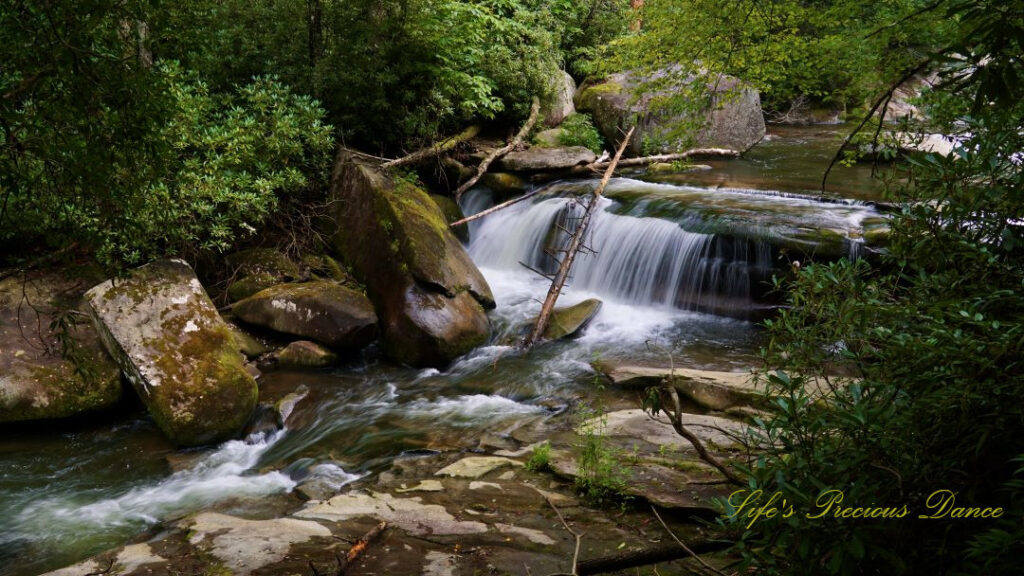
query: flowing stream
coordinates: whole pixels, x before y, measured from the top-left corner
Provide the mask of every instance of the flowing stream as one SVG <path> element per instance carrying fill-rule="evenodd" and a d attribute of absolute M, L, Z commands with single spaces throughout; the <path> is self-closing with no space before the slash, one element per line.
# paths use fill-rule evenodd
<path fill-rule="evenodd" d="M 592 189 L 593 181 L 554 183 L 535 198 L 473 224 L 469 251 L 494 291 L 498 305 L 491 318 L 496 333 L 490 344 L 465 355 L 444 371 L 397 367 L 383 362 L 372 348 L 358 361 L 327 372 L 270 372 L 260 379 L 261 398 L 272 402 L 292 395 L 287 428 L 203 450 L 177 451 L 165 442 L 141 409 L 115 422 L 73 430 L 22 430 L 3 433 L 0 447 L 0 576 L 30 575 L 57 568 L 142 536 L 193 512 L 210 507 L 257 517 L 281 514 L 300 506 L 292 488 L 314 477 L 335 490 L 363 476 L 386 470 L 393 460 L 441 450 L 476 450 L 484 439 L 509 434 L 525 424 L 546 421 L 576 402 L 601 402 L 615 393 L 597 389 L 591 363 L 597 359 L 667 364 L 669 349 L 676 364 L 723 371 L 756 365 L 760 333 L 750 319 L 776 305 L 765 285 L 775 271 L 790 264 L 793 231 L 827 229 L 839 234 L 838 250 L 855 257 L 859 251 L 858 228 L 878 216 L 871 207 L 858 202 L 814 200 L 809 186 L 751 187 L 723 176 L 717 183 L 700 182 L 701 175 L 687 174 L 615 179 L 593 224 L 589 245 L 597 254 L 581 255 L 561 306 L 595 296 L 605 302 L 599 314 L 580 338 L 540 346 L 526 357 L 510 346 L 538 310 L 549 281 L 520 264 L 547 271 L 553 264 L 545 249 L 561 243 L 554 221 L 569 222 L 580 209 L 571 198 Z M 466 198 L 465 212 L 472 213 L 494 200 L 487 190 L 477 190 Z M 790 152 L 805 154 L 806 142 L 790 137 Z M 746 163 L 734 165 L 744 180 L 751 169 Z"/>

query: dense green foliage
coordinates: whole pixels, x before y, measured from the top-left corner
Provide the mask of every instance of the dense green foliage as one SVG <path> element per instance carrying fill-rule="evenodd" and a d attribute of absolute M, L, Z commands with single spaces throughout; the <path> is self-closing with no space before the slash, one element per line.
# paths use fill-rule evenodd
<path fill-rule="evenodd" d="M 525 118 L 532 96 L 550 97 L 560 68 L 624 29 L 628 2 L 604 0 L 582 3 L 563 0 L 312 0 L 302 3 L 279 0 L 153 2 L 146 0 L 60 0 L 46 3 L 18 2 L 0 8 L 0 58 L 0 243 L 14 253 L 18 244 L 56 248 L 76 243 L 111 264 L 133 263 L 158 255 L 228 249 L 274 213 L 279 198 L 322 188 L 327 176 L 325 158 L 333 136 L 351 145 L 391 154 L 419 146 L 479 120 Z"/>
<path fill-rule="evenodd" d="M 713 0 L 646 0 L 643 11 L 643 33 L 621 38 L 615 45 L 609 66 L 613 71 L 640 64 L 655 68 L 680 63 L 685 71 L 696 68 L 735 75 L 759 88 L 766 110 L 786 111 L 796 101 L 823 103 L 836 107 L 859 106 L 898 76 L 902 70 L 944 39 L 947 27 L 943 20 L 929 13 L 901 22 L 901 18 L 932 3 L 928 0 L 894 0 L 880 2 L 782 0 L 778 1 L 748 0 L 721 2 Z"/>
<path fill-rule="evenodd" d="M 958 25 L 945 49 L 930 56 L 945 80 L 927 99 L 933 119 L 968 139 L 948 158 L 932 155 L 908 159 L 911 181 L 890 191 L 904 209 L 893 217 L 890 248 L 879 260 L 806 265 L 789 286 L 790 308 L 768 323 L 770 340 L 765 350 L 774 412 L 753 428 L 751 440 L 761 452 L 749 469 L 752 488 L 763 490 L 764 500 L 778 491 L 795 513 L 750 522 L 742 510 L 730 525 L 742 535 L 740 549 L 749 561 L 769 573 L 795 574 L 922 573 L 961 574 L 1016 574 L 1024 536 L 1020 493 L 1024 439 L 1024 410 L 1019 399 L 1024 386 L 1024 164 L 1019 152 L 1024 149 L 1024 73 L 1019 57 L 1024 30 L 1024 8 L 1019 3 L 996 6 L 967 0 L 941 6 L 941 14 Z M 838 518 L 835 504 L 822 518 L 807 518 L 823 511 L 821 494 L 828 489 L 843 490 L 842 507 L 891 507 L 903 513 L 895 518 Z M 956 506 L 1004 508 L 1001 519 L 965 519 L 939 507 L 938 489 L 953 492 Z"/>
<path fill-rule="evenodd" d="M 561 131 L 558 138 L 558 143 L 563 146 L 583 146 L 599 154 L 604 150 L 604 141 L 589 116 L 581 113 L 568 116 L 559 127 Z"/>

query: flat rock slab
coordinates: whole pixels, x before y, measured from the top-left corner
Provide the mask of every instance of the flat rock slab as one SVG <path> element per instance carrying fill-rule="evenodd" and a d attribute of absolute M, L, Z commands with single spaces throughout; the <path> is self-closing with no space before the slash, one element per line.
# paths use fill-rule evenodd
<path fill-rule="evenodd" d="M 186 521 L 190 543 L 204 547 L 206 551 L 222 562 L 232 575 L 245 576 L 258 569 L 281 561 L 293 546 L 310 540 L 315 537 L 328 538 L 332 535 L 330 529 L 316 522 L 289 518 L 281 518 L 266 520 L 248 520 L 217 513 L 202 513 Z"/>
<path fill-rule="evenodd" d="M 378 321 L 373 305 L 364 294 L 331 281 L 317 281 L 313 282 L 282 284 L 265 289 L 233 305 L 232 311 L 241 320 L 249 324 L 266 328 L 285 334 L 315 341 L 337 350 L 358 350 L 370 344 L 377 335 Z"/>
<path fill-rule="evenodd" d="M 442 506 L 423 503 L 421 497 L 399 498 L 386 493 L 367 493 L 353 492 L 336 496 L 325 502 L 317 503 L 302 509 L 294 515 L 301 518 L 321 519 L 334 522 L 365 516 L 371 516 L 397 526 L 413 535 L 436 535 L 484 533 L 489 529 L 483 522 L 458 520 Z"/>
<path fill-rule="evenodd" d="M 460 460 L 436 472 L 436 476 L 444 476 L 477 479 L 482 477 L 490 472 L 506 466 L 522 466 L 522 463 L 505 457 L 486 456 L 484 457 L 468 457 Z"/>
<path fill-rule="evenodd" d="M 680 368 L 673 369 L 626 365 L 620 366 L 605 366 L 598 364 L 596 368 L 607 376 L 616 386 L 628 389 L 641 389 L 669 382 L 682 394 L 703 407 L 712 410 L 724 410 L 737 406 L 758 406 L 764 403 L 763 389 L 755 383 L 753 375 L 748 372 L 727 372 L 709 371 Z"/>
<path fill-rule="evenodd" d="M 610 437 L 619 437 L 642 440 L 650 444 L 672 450 L 683 452 L 695 451 L 687 440 L 676 433 L 674 429 L 664 418 L 657 420 L 641 409 L 632 409 L 611 412 L 584 422 L 581 426 L 582 430 L 590 430 L 599 435 Z M 714 416 L 683 413 L 682 424 L 703 442 L 710 449 L 729 449 L 738 448 L 737 444 L 729 435 L 741 435 L 745 426 L 733 420 Z"/>
<path fill-rule="evenodd" d="M 240 432 L 255 408 L 257 397 L 256 383 L 245 369 L 232 331 L 220 315 L 188 264 L 179 260 L 164 260 L 135 269 L 127 277 L 105 282 L 89 290 L 86 298 L 93 321 L 106 349 L 117 362 L 162 431 L 176 444 L 184 446 L 213 443 L 235 436 Z"/>
<path fill-rule="evenodd" d="M 514 172 L 540 172 L 566 170 L 581 165 L 593 163 L 597 157 L 591 150 L 581 146 L 573 146 L 569 147 L 533 147 L 523 151 L 511 152 L 495 162 L 497 169 Z"/>

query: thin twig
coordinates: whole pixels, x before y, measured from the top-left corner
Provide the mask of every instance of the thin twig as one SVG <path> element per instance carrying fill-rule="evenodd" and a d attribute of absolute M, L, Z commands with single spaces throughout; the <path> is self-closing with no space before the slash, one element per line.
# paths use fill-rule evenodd
<path fill-rule="evenodd" d="M 505 146 L 494 151 L 490 154 L 480 163 L 474 176 L 464 183 L 455 191 L 454 196 L 457 203 L 460 200 L 462 195 L 474 185 L 486 172 L 492 162 L 508 153 L 520 144 L 533 127 L 537 120 L 539 113 L 539 99 L 535 96 L 532 101 L 531 110 L 530 114 L 526 122 L 512 140 Z"/>
<path fill-rule="evenodd" d="M 550 506 L 555 512 L 565 529 L 575 537 L 575 547 L 572 565 L 571 576 L 578 576 L 578 561 L 582 535 L 570 528 L 560 511 L 548 497 L 544 498 Z"/>
<path fill-rule="evenodd" d="M 709 570 L 721 576 L 726 576 L 724 573 L 706 563 L 703 559 L 692 550 L 683 542 L 677 537 L 664 521 L 653 505 L 650 506 L 653 513 L 658 520 L 671 537 L 687 552 L 703 566 Z"/>

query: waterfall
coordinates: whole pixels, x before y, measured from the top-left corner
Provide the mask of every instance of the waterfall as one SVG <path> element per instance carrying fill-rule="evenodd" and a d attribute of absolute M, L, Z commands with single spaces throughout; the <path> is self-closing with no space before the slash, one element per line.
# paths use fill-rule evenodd
<path fill-rule="evenodd" d="M 613 201 L 604 197 L 589 226 L 587 244 L 595 253 L 580 253 L 575 262 L 569 286 L 601 294 L 626 304 L 669 307 L 712 312 L 732 316 L 747 317 L 754 311 L 763 308 L 764 285 L 771 276 L 771 247 L 764 242 L 688 232 L 673 222 L 657 218 L 619 215 L 606 211 Z M 522 268 L 522 263 L 546 273 L 552 273 L 557 265 L 549 253 L 566 245 L 568 237 L 563 228 L 572 228 L 572 220 L 582 215 L 583 207 L 571 198 L 549 197 L 542 200 L 513 206 L 489 216 L 471 231 L 470 253 L 477 265 L 501 269 Z M 481 204 L 478 196 L 467 200 L 475 209 Z"/>

